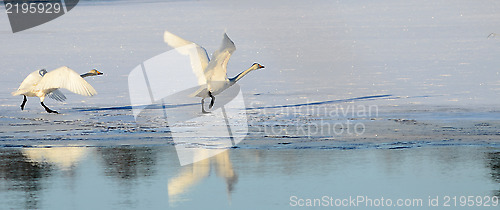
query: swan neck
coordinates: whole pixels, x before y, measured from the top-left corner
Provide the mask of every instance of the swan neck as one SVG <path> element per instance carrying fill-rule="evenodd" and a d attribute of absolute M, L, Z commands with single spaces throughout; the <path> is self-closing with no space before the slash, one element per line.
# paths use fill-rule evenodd
<path fill-rule="evenodd" d="M 251 71 L 256 69 L 252 68 L 254 67 L 250 67 L 249 69 L 243 71 L 234 77 L 229 79 L 231 83 L 231 85 L 232 85 L 238 81 Z"/>
<path fill-rule="evenodd" d="M 95 75 L 91 73 L 87 73 L 79 75 L 83 78 L 90 76 L 91 76 Z"/>

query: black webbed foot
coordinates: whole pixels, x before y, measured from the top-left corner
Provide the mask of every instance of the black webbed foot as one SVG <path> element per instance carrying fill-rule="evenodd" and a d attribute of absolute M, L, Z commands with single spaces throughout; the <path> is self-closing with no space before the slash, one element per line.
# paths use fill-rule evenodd
<path fill-rule="evenodd" d="M 45 109 L 48 113 L 54 113 L 58 114 L 58 112 L 53 110 L 52 110 L 46 106 L 42 101 L 41 104 Z"/>

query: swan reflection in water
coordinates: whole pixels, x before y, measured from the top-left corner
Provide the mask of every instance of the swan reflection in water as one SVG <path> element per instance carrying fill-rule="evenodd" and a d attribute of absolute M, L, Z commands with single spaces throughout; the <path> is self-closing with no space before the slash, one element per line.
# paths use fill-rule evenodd
<path fill-rule="evenodd" d="M 172 205 L 183 201 L 182 195 L 187 194 L 192 187 L 198 184 L 209 176 L 212 169 L 214 169 L 217 176 L 225 179 L 228 198 L 229 203 L 231 200 L 231 194 L 234 188 L 234 186 L 237 182 L 238 176 L 234 170 L 230 159 L 228 149 L 210 158 L 205 159 L 183 167 L 177 176 L 169 179 L 168 184 L 169 203 Z M 206 150 L 199 150 L 199 153 L 210 152 L 208 149 Z"/>
<path fill-rule="evenodd" d="M 22 152 L 29 161 L 33 163 L 48 163 L 54 165 L 60 169 L 64 171 L 68 171 L 74 168 L 78 163 L 80 161 L 84 158 L 88 150 L 87 148 L 81 147 L 53 147 L 51 148 L 23 148 Z"/>
<path fill-rule="evenodd" d="M 85 157 L 88 149 L 83 147 L 59 147 L 47 148 L 0 148 L 0 192 L 2 196 L 2 207 L 18 209 L 37 209 L 41 208 L 41 202 L 42 192 L 49 190 L 51 186 L 47 181 L 51 177 L 56 176 L 58 170 L 66 172 L 60 175 L 71 177 L 75 177 L 74 170 L 79 162 Z"/>
<path fill-rule="evenodd" d="M 56 208 L 66 204 L 67 209 L 82 205 L 91 209 L 97 205 L 107 205 L 111 208 L 118 204 L 125 206 L 132 205 L 146 209 L 152 205 L 160 207 L 183 205 L 185 200 L 195 201 L 198 195 L 206 196 L 205 192 L 212 192 L 226 189 L 228 202 L 232 202 L 231 197 L 237 181 L 241 180 L 232 164 L 244 163 L 254 169 L 241 172 L 247 177 L 258 177 L 262 175 L 293 174 L 310 168 L 310 162 L 318 159 L 343 161 L 349 154 L 360 154 L 362 159 L 352 159 L 357 161 L 367 160 L 365 154 L 374 154 L 373 151 L 363 150 L 344 153 L 340 156 L 334 151 L 303 150 L 273 151 L 259 150 L 255 151 L 243 150 L 230 150 L 196 163 L 182 167 L 175 161 L 176 155 L 173 147 L 111 147 L 107 148 L 71 147 L 31 148 L 16 148 L 0 147 L 0 196 L 2 200 L 1 207 L 7 209 L 25 209 Z M 448 169 L 441 166 L 451 164 L 452 169 L 459 165 L 469 165 L 475 174 L 487 178 L 480 183 L 500 183 L 500 152 L 496 149 L 483 149 L 452 147 L 449 149 L 444 148 L 424 150 L 439 153 L 430 153 L 427 159 L 438 160 L 430 169 L 436 170 L 439 180 L 449 177 Z M 421 150 L 405 150 L 403 151 L 383 151 L 382 156 L 375 156 L 375 162 L 391 164 L 390 171 L 384 170 L 376 171 L 388 178 L 400 174 L 399 167 L 393 167 L 403 157 L 421 157 Z M 347 165 L 334 162 L 321 170 L 318 174 L 328 174 L 332 166 L 342 169 Z M 241 193 L 256 183 L 252 178 L 242 183 L 238 183 Z M 498 185 L 489 185 L 492 195 L 500 195 Z M 88 203 L 88 199 L 82 199 L 82 195 L 92 195 L 93 201 Z M 319 171 L 314 171 L 312 175 L 317 176 Z M 304 155 L 309 155 L 309 159 L 303 159 Z M 461 176 L 452 176 L 455 180 Z M 220 178 L 226 183 L 219 183 Z M 208 177 L 215 173 L 216 177 Z M 304 176 L 312 176 L 306 172 Z M 214 187 L 213 183 L 221 184 Z M 240 202 L 231 204 L 237 206 Z"/>
<path fill-rule="evenodd" d="M 88 153 L 97 154 L 103 162 L 106 176 L 110 177 L 114 177 L 120 180 L 128 180 L 132 178 L 137 178 L 153 175 L 155 170 L 153 169 L 156 164 L 157 153 L 156 149 L 146 148 L 98 148 L 94 151 L 84 147 L 53 147 L 51 148 L 25 148 L 21 149 L 23 155 L 29 163 L 38 165 L 43 164 L 49 165 L 59 170 L 71 172 L 75 170 L 81 160 L 85 159 Z M 229 203 L 231 198 L 231 194 L 237 181 L 238 177 L 234 170 L 229 156 L 229 152 L 226 150 L 210 158 L 199 161 L 181 168 L 176 175 L 169 177 L 168 182 L 168 190 L 169 202 L 172 206 L 182 201 L 184 195 L 188 196 L 190 189 L 194 186 L 201 183 L 201 181 L 209 177 L 213 170 L 218 177 L 224 178 L 226 185 L 226 190 Z M 203 155 L 214 151 L 205 149 L 199 149 L 196 155 Z"/>

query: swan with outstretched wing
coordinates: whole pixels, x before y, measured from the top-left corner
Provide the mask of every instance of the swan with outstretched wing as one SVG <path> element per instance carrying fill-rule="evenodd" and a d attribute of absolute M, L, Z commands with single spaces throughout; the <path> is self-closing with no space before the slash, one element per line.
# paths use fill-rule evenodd
<path fill-rule="evenodd" d="M 14 96 L 21 95 L 25 96 L 21 105 L 21 110 L 23 110 L 27 101 L 27 97 L 39 97 L 42 105 L 48 113 L 59 113 L 56 111 L 52 110 L 45 105 L 44 102 L 46 96 L 55 100 L 62 101 L 66 99 L 65 95 L 58 89 L 63 88 L 75 93 L 85 96 L 92 96 L 97 94 L 96 90 L 86 81 L 83 79 L 84 77 L 102 75 L 98 70 L 94 69 L 87 73 L 80 75 L 73 70 L 65 66 L 63 66 L 52 71 L 48 72 L 44 69 L 32 72 L 25 78 L 17 90 L 11 93 Z"/>
<path fill-rule="evenodd" d="M 209 107 L 212 108 L 215 102 L 215 95 L 219 94 L 234 84 L 251 71 L 264 68 L 261 64 L 255 63 L 249 68 L 232 78 L 227 78 L 227 64 L 232 54 L 236 49 L 233 41 L 225 33 L 223 39 L 222 46 L 213 54 L 211 60 L 209 57 L 206 49 L 197 44 L 183 39 L 165 30 L 164 37 L 164 41 L 170 46 L 178 50 L 182 54 L 189 55 L 191 61 L 191 65 L 195 75 L 197 77 L 200 88 L 191 95 L 203 98 L 201 99 L 202 113 L 208 113 L 204 108 L 204 99 L 210 97 L 211 101 Z M 188 50 L 184 50 L 180 47 L 193 44 L 197 51 Z"/>

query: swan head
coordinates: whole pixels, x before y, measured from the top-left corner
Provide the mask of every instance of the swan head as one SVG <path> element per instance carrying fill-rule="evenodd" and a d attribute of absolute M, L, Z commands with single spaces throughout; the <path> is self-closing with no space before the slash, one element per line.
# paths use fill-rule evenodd
<path fill-rule="evenodd" d="M 265 68 L 264 66 L 258 63 L 254 63 L 251 68 L 254 70 Z"/>
<path fill-rule="evenodd" d="M 41 75 L 43 77 L 47 72 L 47 70 L 46 69 L 43 69 L 39 70 L 40 77 Z"/>
<path fill-rule="evenodd" d="M 104 74 L 96 69 L 92 69 L 89 73 L 93 76 L 101 75 Z"/>
<path fill-rule="evenodd" d="M 88 77 L 90 76 L 94 76 L 101 75 L 104 73 L 97 71 L 99 70 L 93 69 L 87 73 L 80 75 L 82 78 Z"/>

